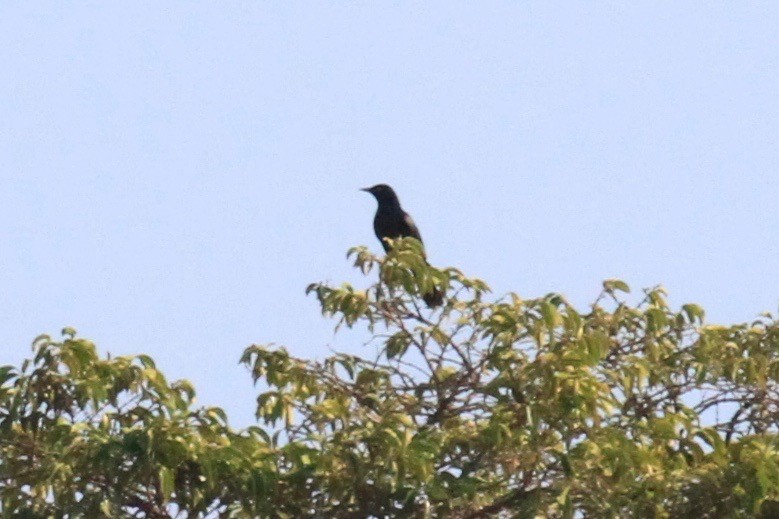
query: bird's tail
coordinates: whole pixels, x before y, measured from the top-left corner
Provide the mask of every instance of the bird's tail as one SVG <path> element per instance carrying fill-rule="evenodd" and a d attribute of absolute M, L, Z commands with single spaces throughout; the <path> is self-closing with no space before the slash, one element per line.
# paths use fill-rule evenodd
<path fill-rule="evenodd" d="M 439 288 L 435 287 L 432 290 L 422 295 L 422 297 L 428 308 L 432 308 L 443 305 L 443 298 L 444 294 Z"/>

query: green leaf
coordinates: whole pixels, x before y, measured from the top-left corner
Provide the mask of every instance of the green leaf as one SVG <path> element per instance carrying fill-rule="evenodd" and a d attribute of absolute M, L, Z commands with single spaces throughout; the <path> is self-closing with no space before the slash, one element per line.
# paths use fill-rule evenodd
<path fill-rule="evenodd" d="M 629 293 L 630 291 L 628 284 L 621 280 L 617 279 L 608 279 L 603 282 L 603 287 L 606 292 L 613 293 L 616 291 L 620 291 L 625 293 Z"/>
<path fill-rule="evenodd" d="M 167 500 L 171 499 L 173 497 L 174 489 L 174 479 L 172 471 L 170 468 L 163 466 L 159 468 L 159 472 L 160 490 L 164 498 Z"/>
<path fill-rule="evenodd" d="M 699 305 L 693 304 L 686 304 L 682 306 L 682 309 L 688 318 L 689 322 L 693 323 L 697 320 L 698 323 L 702 323 L 705 317 L 705 311 Z"/>
<path fill-rule="evenodd" d="M 412 338 L 406 331 L 401 331 L 388 338 L 386 345 L 386 354 L 388 359 L 403 355 L 405 353 L 411 342 Z"/>
<path fill-rule="evenodd" d="M 115 516 L 111 501 L 106 499 L 101 502 L 100 507 L 101 512 L 107 517 L 113 517 Z"/>

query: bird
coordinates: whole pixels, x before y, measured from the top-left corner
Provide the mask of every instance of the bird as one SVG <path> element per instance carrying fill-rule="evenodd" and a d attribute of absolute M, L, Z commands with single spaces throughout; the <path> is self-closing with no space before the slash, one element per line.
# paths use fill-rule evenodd
<path fill-rule="evenodd" d="M 378 184 L 361 190 L 372 194 L 377 201 L 378 205 L 373 224 L 375 233 L 387 253 L 391 247 L 384 239 L 388 238 L 395 239 L 405 237 L 411 237 L 415 238 L 424 245 L 419 231 L 411 216 L 402 209 L 398 196 L 388 184 Z M 423 300 L 430 309 L 443 304 L 443 292 L 435 286 L 431 291 L 423 294 Z"/>

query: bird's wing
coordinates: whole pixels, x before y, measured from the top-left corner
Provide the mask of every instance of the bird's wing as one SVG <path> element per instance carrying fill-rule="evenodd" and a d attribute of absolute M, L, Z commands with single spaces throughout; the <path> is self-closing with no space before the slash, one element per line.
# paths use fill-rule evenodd
<path fill-rule="evenodd" d="M 418 229 L 415 223 L 412 218 L 408 213 L 404 213 L 403 220 L 403 226 L 404 228 L 402 234 L 404 236 L 409 236 L 413 237 L 422 242 L 422 238 Z"/>

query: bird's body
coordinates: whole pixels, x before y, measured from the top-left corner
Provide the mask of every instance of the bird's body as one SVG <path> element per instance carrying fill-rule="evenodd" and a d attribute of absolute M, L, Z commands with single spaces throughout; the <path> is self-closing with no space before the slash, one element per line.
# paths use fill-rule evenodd
<path fill-rule="evenodd" d="M 384 183 L 368 188 L 363 189 L 375 197 L 378 203 L 378 207 L 374 220 L 374 230 L 385 251 L 389 253 L 390 247 L 385 238 L 396 239 L 406 237 L 413 237 L 423 243 L 420 232 L 410 215 L 403 210 L 396 194 L 392 188 Z M 443 301 L 443 294 L 436 287 L 433 291 L 423 294 L 423 299 L 429 307 L 440 306 Z"/>
<path fill-rule="evenodd" d="M 422 242 L 421 236 L 411 216 L 399 207 L 381 207 L 380 205 L 374 218 L 374 230 L 376 235 L 382 243 L 386 253 L 389 251 L 389 245 L 383 238 L 413 237 Z"/>

